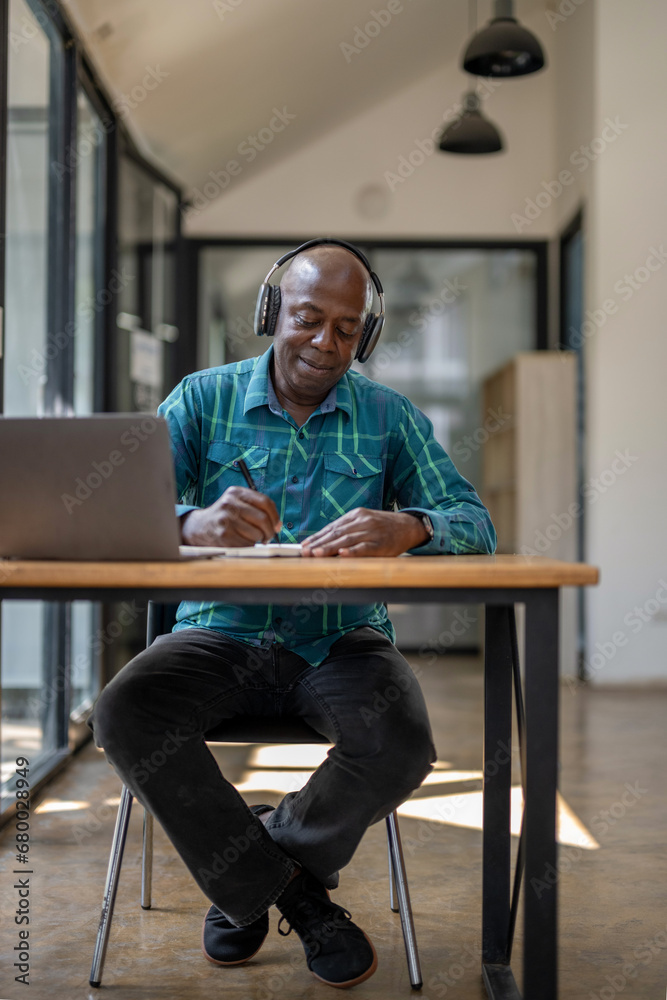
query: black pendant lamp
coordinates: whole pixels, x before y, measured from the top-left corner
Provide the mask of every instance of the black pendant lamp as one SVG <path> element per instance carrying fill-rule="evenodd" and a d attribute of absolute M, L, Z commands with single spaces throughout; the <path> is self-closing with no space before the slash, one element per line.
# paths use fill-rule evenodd
<path fill-rule="evenodd" d="M 530 74 L 543 68 L 545 64 L 545 57 L 538 39 L 529 31 L 518 23 L 514 16 L 514 0 L 495 0 L 494 17 L 487 26 L 475 34 L 468 45 L 463 58 L 463 67 L 467 72 L 480 76 L 506 78 Z"/>
<path fill-rule="evenodd" d="M 439 149 L 445 152 L 463 154 L 484 154 L 502 151 L 503 147 L 503 141 L 500 133 L 493 123 L 481 114 L 479 97 L 475 92 L 471 91 L 464 95 L 462 111 L 459 116 L 444 129 L 439 139 Z"/>

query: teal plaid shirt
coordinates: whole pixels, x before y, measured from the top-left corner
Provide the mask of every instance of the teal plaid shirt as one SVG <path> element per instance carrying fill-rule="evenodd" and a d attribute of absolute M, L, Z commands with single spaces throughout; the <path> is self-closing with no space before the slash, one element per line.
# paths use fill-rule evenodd
<path fill-rule="evenodd" d="M 432 423 L 406 397 L 353 371 L 347 371 L 301 428 L 279 403 L 269 373 L 272 347 L 261 356 L 186 376 L 157 410 L 168 422 L 174 456 L 178 497 L 177 514 L 212 504 L 230 485 L 246 486 L 237 461 L 243 457 L 258 489 L 273 499 L 283 524 L 280 541 L 298 543 L 354 507 L 427 512 L 434 526 L 434 539 L 414 550 L 421 555 L 451 553 L 494 553 L 497 537 L 487 511 L 471 485 L 460 474 L 433 435 Z M 243 606 L 204 602 L 182 602 L 179 608 L 175 629 L 202 627 L 218 630 L 235 639 L 260 647 L 280 642 L 316 667 L 325 659 L 333 643 L 345 633 L 362 626 L 372 626 L 394 642 L 395 634 L 384 603 L 356 606 L 321 603 L 326 594 L 316 590 L 312 600 L 287 605 Z"/>

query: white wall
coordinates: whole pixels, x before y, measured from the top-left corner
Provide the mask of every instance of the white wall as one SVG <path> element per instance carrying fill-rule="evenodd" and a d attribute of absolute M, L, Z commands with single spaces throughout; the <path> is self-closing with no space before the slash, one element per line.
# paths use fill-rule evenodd
<path fill-rule="evenodd" d="M 549 71 L 521 80 L 481 82 L 484 112 L 504 133 L 509 148 L 505 152 L 476 157 L 460 157 L 435 150 L 424 156 L 417 144 L 429 146 L 433 131 L 439 131 L 444 117 L 453 117 L 452 110 L 468 87 L 470 78 L 452 63 L 346 123 L 269 170 L 261 171 L 260 157 L 245 166 L 242 175 L 233 178 L 223 194 L 198 211 L 186 216 L 185 229 L 189 235 L 241 236 L 266 235 L 337 235 L 396 238 L 517 237 L 517 230 L 511 220 L 512 212 L 523 212 L 526 200 L 541 191 L 541 181 L 551 176 L 554 159 L 553 118 L 555 75 Z M 543 238 L 553 230 L 554 211 L 552 207 L 531 225 L 526 238 Z M 543 11 L 525 20 L 550 46 L 553 40 Z M 385 174 L 397 175 L 401 161 L 408 171 L 410 154 L 415 162 L 424 161 L 405 179 L 391 185 Z M 373 203 L 366 213 L 359 203 L 364 187 L 374 189 L 366 198 Z M 381 214 L 373 215 L 373 204 Z"/>
<path fill-rule="evenodd" d="M 629 127 L 594 163 L 587 241 L 587 308 L 616 310 L 585 343 L 588 372 L 588 468 L 590 476 L 605 474 L 610 486 L 589 511 L 588 559 L 602 568 L 602 586 L 588 594 L 591 667 L 599 683 L 667 677 L 667 590 L 659 581 L 667 581 L 667 455 L 665 387 L 667 348 L 665 313 L 667 306 L 667 259 L 648 261 L 655 271 L 644 270 L 653 246 L 667 252 L 667 201 L 665 194 L 667 151 L 664 99 L 664 41 L 667 36 L 667 7 L 662 0 L 645 0 L 640 4 L 628 4 L 623 0 L 596 0 L 595 120 L 618 119 Z M 612 481 L 614 456 L 627 452 L 629 465 Z M 636 291 L 623 277 L 637 273 Z"/>

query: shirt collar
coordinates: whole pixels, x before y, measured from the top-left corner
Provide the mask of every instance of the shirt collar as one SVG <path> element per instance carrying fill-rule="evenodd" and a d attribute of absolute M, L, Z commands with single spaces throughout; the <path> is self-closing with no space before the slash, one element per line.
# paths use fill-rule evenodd
<path fill-rule="evenodd" d="M 282 407 L 276 395 L 270 375 L 270 365 L 273 349 L 272 345 L 259 358 L 250 378 L 244 402 L 244 414 L 254 408 L 266 405 L 273 413 L 282 416 Z M 349 417 L 352 413 L 352 404 L 348 376 L 346 372 L 331 389 L 318 408 L 320 412 L 327 413 L 334 412 L 337 408 L 343 410 Z"/>

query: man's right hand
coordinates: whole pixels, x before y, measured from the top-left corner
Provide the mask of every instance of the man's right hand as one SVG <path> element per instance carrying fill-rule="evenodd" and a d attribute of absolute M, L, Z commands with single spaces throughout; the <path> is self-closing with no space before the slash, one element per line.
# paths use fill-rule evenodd
<path fill-rule="evenodd" d="M 215 503 L 208 507 L 191 511 L 181 519 L 182 544 L 237 547 L 253 545 L 257 542 L 268 542 L 282 526 L 275 504 L 268 496 L 244 487 L 230 486 Z"/>

